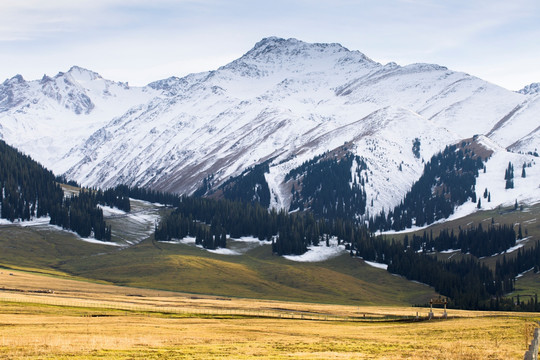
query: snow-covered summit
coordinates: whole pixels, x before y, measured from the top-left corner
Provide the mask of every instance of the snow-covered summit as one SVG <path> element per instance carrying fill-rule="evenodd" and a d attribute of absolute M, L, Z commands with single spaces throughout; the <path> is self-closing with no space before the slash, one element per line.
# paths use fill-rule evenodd
<path fill-rule="evenodd" d="M 67 73 L 68 74 L 76 81 L 80 83 L 84 83 L 89 81 L 93 81 L 98 79 L 102 79 L 101 75 L 93 71 L 77 66 L 72 66 Z M 63 73 L 59 73 L 60 76 Z"/>
<path fill-rule="evenodd" d="M 261 40 L 250 50 L 244 55 L 240 59 L 246 60 L 247 59 L 263 61 L 268 61 L 269 58 L 275 58 L 279 57 L 288 59 L 299 58 L 321 57 L 321 54 L 329 55 L 338 54 L 346 56 L 350 58 L 354 57 L 358 60 L 366 62 L 376 63 L 370 59 L 359 51 L 351 51 L 340 44 L 336 43 L 307 43 L 294 38 L 285 39 L 276 37 L 269 37 Z"/>
<path fill-rule="evenodd" d="M 294 74 L 318 71 L 327 71 L 331 68 L 350 65 L 368 67 L 382 66 L 358 51 L 351 51 L 339 44 L 335 43 L 330 44 L 318 43 L 311 44 L 292 38 L 286 39 L 274 37 L 269 37 L 262 40 L 240 58 L 224 66 L 219 70 L 230 70 L 241 75 L 260 77 L 285 71 Z"/>

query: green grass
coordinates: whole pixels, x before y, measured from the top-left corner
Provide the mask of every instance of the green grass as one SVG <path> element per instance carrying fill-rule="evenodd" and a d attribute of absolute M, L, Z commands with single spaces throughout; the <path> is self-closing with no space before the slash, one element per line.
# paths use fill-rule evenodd
<path fill-rule="evenodd" d="M 525 274 L 521 277 L 517 279 L 516 283 L 515 290 L 512 294 L 509 294 L 509 296 L 513 296 L 520 295 L 522 300 L 529 301 L 529 296 L 533 296 L 537 293 L 540 297 L 540 274 L 536 274 L 532 271 Z"/>
<path fill-rule="evenodd" d="M 0 265 L 7 267 L 23 268 L 49 272 L 60 269 L 64 262 L 88 257 L 103 252 L 111 250 L 110 246 L 94 244 L 84 242 L 69 232 L 59 231 L 46 226 L 36 226 L 22 227 L 14 225 L 3 225 L 0 229 Z"/>
<path fill-rule="evenodd" d="M 363 261 L 344 255 L 323 262 L 313 263 L 299 263 L 272 255 L 269 245 L 256 247 L 242 256 L 229 256 L 210 253 L 194 246 L 153 242 L 151 237 L 135 246 L 124 248 L 84 242 L 72 234 L 42 226 L 25 227 L 15 226 L 2 226 L 0 233 L 0 266 L 33 271 L 56 276 L 66 276 L 135 287 L 239 297 L 363 305 L 401 305 L 424 304 L 435 294 L 432 289 L 366 265 Z M 522 223 L 531 238 L 527 246 L 532 246 L 540 237 L 540 213 L 540 204 L 521 211 L 498 210 L 481 212 L 444 224 L 439 224 L 432 227 L 434 234 L 446 227 L 457 229 L 472 223 L 491 222 L 491 218 L 500 223 Z M 540 293 L 540 275 L 530 273 L 518 279 L 516 291 L 526 294 Z M 131 225 L 125 233 L 117 230 L 117 236 L 130 241 L 130 236 L 136 236 Z M 482 260 L 493 266 L 496 258 L 489 258 Z M 120 228 L 122 220 L 116 219 L 116 229 Z M 395 235 L 396 239 L 401 240 L 404 235 Z M 455 259 L 467 255 L 456 254 Z"/>
<path fill-rule="evenodd" d="M 213 254 L 193 246 L 177 244 L 154 243 L 151 237 L 135 246 L 124 248 L 84 242 L 71 233 L 55 230 L 45 226 L 22 227 L 18 226 L 2 226 L 0 233 L 0 266 L 42 273 L 57 276 L 66 276 L 137 287 L 206 294 L 253 298 L 366 305 L 375 304 L 398 305 L 425 304 L 435 293 L 429 287 L 411 282 L 366 265 L 361 261 L 345 255 L 321 263 L 300 263 L 273 256 L 269 244 L 254 248 L 242 256 L 232 256 Z"/>
<path fill-rule="evenodd" d="M 144 288 L 154 288 L 195 293 L 254 298 L 367 305 L 380 304 L 394 305 L 426 303 L 435 293 L 429 288 L 423 285 L 412 283 L 381 270 L 366 265 L 361 261 L 344 255 L 322 263 L 297 263 L 272 255 L 269 244 L 252 250 L 243 256 L 232 256 L 213 254 L 192 246 L 160 243 L 158 249 L 149 239 L 138 245 L 121 251 L 65 263 L 62 268 L 70 273 L 87 278 L 100 279 L 113 283 Z"/>

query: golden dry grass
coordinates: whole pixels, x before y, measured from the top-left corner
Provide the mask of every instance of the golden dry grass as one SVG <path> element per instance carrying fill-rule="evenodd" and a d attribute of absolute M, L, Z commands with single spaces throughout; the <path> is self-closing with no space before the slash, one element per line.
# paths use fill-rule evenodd
<path fill-rule="evenodd" d="M 5 359 L 521 359 L 533 324 L 538 314 L 509 314 L 457 311 L 449 310 L 452 319 L 414 322 L 384 320 L 384 315 L 411 316 L 418 311 L 425 316 L 427 309 L 400 307 L 360 307 L 214 297 L 103 285 L 4 270 L 0 275 L 0 288 L 10 289 L 0 291 L 0 358 Z M 279 314 L 299 313 L 301 312 L 355 317 L 367 315 L 366 321 L 318 321 L 280 318 Z M 254 313 L 265 317 L 251 316 L 248 310 Z M 55 293 L 40 293 L 51 289 Z"/>

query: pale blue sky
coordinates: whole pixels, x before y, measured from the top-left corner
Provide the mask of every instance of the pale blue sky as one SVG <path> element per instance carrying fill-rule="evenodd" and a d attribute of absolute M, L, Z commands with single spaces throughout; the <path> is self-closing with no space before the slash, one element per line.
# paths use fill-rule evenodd
<path fill-rule="evenodd" d="M 517 90 L 532 82 L 540 82 L 540 0 L 469 0 L 439 1 L 431 0 L 335 0 L 331 1 L 285 0 L 268 1 L 168 0 L 141 1 L 137 0 L 3 0 L 0 4 L 0 81 L 20 73 L 28 80 L 41 78 L 43 74 L 53 75 L 77 65 L 96 71 L 106 78 L 138 85 L 171 76 L 183 76 L 189 73 L 215 69 L 241 56 L 264 36 L 292 37 L 309 42 L 337 42 L 352 50 L 359 50 L 374 60 L 383 63 L 394 61 L 401 65 L 417 62 L 435 63 L 472 74 L 512 90 Z"/>

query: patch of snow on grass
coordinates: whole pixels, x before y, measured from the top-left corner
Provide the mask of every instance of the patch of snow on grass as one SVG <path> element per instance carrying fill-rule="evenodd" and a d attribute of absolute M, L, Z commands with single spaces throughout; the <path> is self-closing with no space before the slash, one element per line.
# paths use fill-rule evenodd
<path fill-rule="evenodd" d="M 387 270 L 388 266 L 387 264 L 383 264 L 369 261 L 364 260 L 367 265 L 377 268 L 385 270 Z"/>
<path fill-rule="evenodd" d="M 242 242 L 260 243 L 262 242 L 262 241 L 255 237 L 249 236 L 243 236 L 245 237 L 235 238 L 227 238 L 233 241 Z"/>
<path fill-rule="evenodd" d="M 429 225 L 418 226 L 414 225 L 410 228 L 398 231 L 393 230 L 383 231 L 384 232 L 378 231 L 376 233 L 376 235 L 385 235 L 402 234 L 409 233 L 425 229 L 435 224 L 446 221 L 446 219 L 443 219 Z"/>
<path fill-rule="evenodd" d="M 460 249 L 449 249 L 445 250 L 439 252 L 442 254 L 446 254 L 450 253 L 459 252 L 462 250 Z"/>
<path fill-rule="evenodd" d="M 93 238 L 84 238 L 74 231 L 63 228 L 59 226 L 50 224 L 50 217 L 43 217 L 28 221 L 17 223 L 13 223 L 23 227 L 36 226 L 45 226 L 52 229 L 59 231 L 66 232 L 74 235 L 78 239 L 90 243 L 98 244 L 103 245 L 116 246 L 121 247 L 125 245 L 113 242 L 97 240 Z"/>
<path fill-rule="evenodd" d="M 169 241 L 159 241 L 159 243 L 174 244 L 178 244 L 195 245 L 195 237 L 186 237 L 182 239 L 173 239 Z"/>
<path fill-rule="evenodd" d="M 318 262 L 325 261 L 338 256 L 347 252 L 344 245 L 338 245 L 336 239 L 332 239 L 329 243 L 330 246 L 327 247 L 323 242 L 318 246 L 308 246 L 308 251 L 301 255 L 284 255 L 283 257 L 287 259 L 292 261 L 303 262 Z"/>
<path fill-rule="evenodd" d="M 524 246 L 526 242 L 531 238 L 529 237 L 522 239 L 517 241 L 515 246 L 511 247 L 512 248 L 507 249 L 505 253 L 510 253 L 515 251 Z"/>
<path fill-rule="evenodd" d="M 227 238 L 227 248 L 206 249 L 201 245 L 195 245 L 195 237 L 186 237 L 182 239 L 174 239 L 170 241 L 159 241 L 163 243 L 176 244 L 183 244 L 197 247 L 201 249 L 215 254 L 226 255 L 241 255 L 254 248 L 265 244 L 269 244 L 269 242 L 261 241 L 258 238 L 249 236 L 245 236 L 237 239 L 233 238 Z"/>
<path fill-rule="evenodd" d="M 211 250 L 207 250 L 208 252 L 216 254 L 225 255 L 240 255 L 242 254 L 238 252 L 227 248 L 217 248 L 219 249 Z"/>
<path fill-rule="evenodd" d="M 517 279 L 523 276 L 527 273 L 534 270 L 534 268 L 532 268 L 530 269 L 525 271 L 517 275 L 516 278 Z"/>
<path fill-rule="evenodd" d="M 28 221 L 17 221 L 13 222 L 14 225 L 18 225 L 22 227 L 39 226 L 46 225 L 50 225 L 50 217 L 46 216 L 48 217 L 33 218 L 32 220 Z M 61 229 L 63 228 L 58 227 Z"/>
<path fill-rule="evenodd" d="M 93 238 L 83 238 L 74 232 L 71 232 L 77 236 L 77 238 L 83 241 L 90 243 L 113 246 L 121 247 L 125 246 L 125 245 L 113 242 L 109 242 L 105 241 L 97 240 Z"/>
<path fill-rule="evenodd" d="M 105 216 L 124 215 L 128 214 L 124 211 L 117 208 L 102 205 L 98 205 L 97 204 L 98 208 L 102 209 L 104 217 Z"/>

